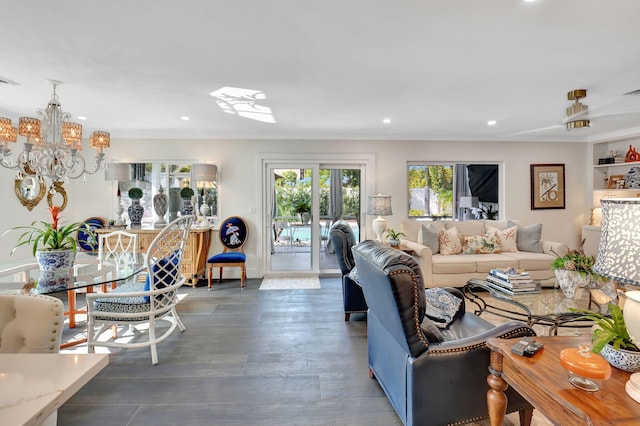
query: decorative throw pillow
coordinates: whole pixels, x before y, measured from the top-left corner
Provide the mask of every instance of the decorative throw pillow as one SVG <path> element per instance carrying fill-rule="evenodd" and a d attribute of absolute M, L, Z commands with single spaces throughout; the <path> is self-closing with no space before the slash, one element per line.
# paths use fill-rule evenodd
<path fill-rule="evenodd" d="M 518 250 L 523 251 L 539 253 L 543 253 L 543 248 L 541 240 L 542 224 L 535 224 L 524 227 L 514 222 L 510 221 L 508 223 L 508 227 L 517 226 L 517 246 Z"/>
<path fill-rule="evenodd" d="M 508 228 L 504 230 L 500 230 L 490 226 L 486 226 L 486 233 L 489 235 L 495 235 L 497 238 L 500 247 L 500 251 L 505 252 L 515 252 L 518 250 L 517 245 L 517 226 L 513 226 Z"/>
<path fill-rule="evenodd" d="M 489 235 L 483 235 L 463 236 L 462 251 L 465 254 L 481 254 L 500 253 L 500 247 L 497 236 L 494 234 Z"/>
<path fill-rule="evenodd" d="M 454 228 L 440 230 L 439 235 L 439 248 L 440 254 L 445 255 L 449 255 L 460 254 L 462 251 L 462 246 L 459 233 L 456 227 L 452 227 Z"/>
<path fill-rule="evenodd" d="M 439 233 L 432 224 L 427 225 L 421 225 L 422 239 L 422 244 L 427 247 L 431 250 L 432 254 L 435 254 L 439 252 Z"/>
<path fill-rule="evenodd" d="M 441 288 L 430 288 L 425 290 L 425 313 L 426 317 L 433 321 L 438 328 L 446 328 L 453 320 L 460 307 L 462 300 L 449 292 Z"/>

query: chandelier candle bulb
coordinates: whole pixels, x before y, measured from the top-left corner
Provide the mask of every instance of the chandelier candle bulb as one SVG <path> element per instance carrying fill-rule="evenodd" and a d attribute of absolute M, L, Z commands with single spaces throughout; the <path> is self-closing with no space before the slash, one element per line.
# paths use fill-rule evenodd
<path fill-rule="evenodd" d="M 45 109 L 37 111 L 39 118 L 29 117 L 20 117 L 17 129 L 13 127 L 9 118 L 0 118 L 0 142 L 4 142 L 1 151 L 0 165 L 6 168 L 17 170 L 19 176 L 35 174 L 37 178 L 46 178 L 54 182 L 82 177 L 86 179 L 86 174 L 94 174 L 100 169 L 105 156 L 104 150 L 110 146 L 110 134 L 103 131 L 95 131 L 90 139 L 90 146 L 96 149 L 97 153 L 92 166 L 87 169 L 85 160 L 80 153 L 82 149 L 82 125 L 68 121 L 71 117 L 71 113 L 63 112 L 55 89 L 62 82 L 51 80 L 53 87 L 53 93 Z M 18 156 L 17 163 L 12 160 L 9 144 L 17 141 L 18 135 L 26 138 L 23 150 Z"/>

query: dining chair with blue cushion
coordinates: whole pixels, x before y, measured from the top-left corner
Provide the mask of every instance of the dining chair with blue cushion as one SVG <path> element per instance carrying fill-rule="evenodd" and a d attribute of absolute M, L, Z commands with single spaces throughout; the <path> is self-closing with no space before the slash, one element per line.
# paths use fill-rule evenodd
<path fill-rule="evenodd" d="M 233 216 L 224 220 L 221 225 L 219 231 L 219 238 L 221 243 L 224 248 L 222 252 L 211 257 L 207 260 L 208 276 L 208 287 L 211 291 L 213 268 L 219 268 L 219 280 L 222 281 L 223 272 L 223 268 L 228 267 L 237 267 L 241 268 L 241 289 L 244 289 L 246 277 L 246 255 L 243 248 L 248 238 L 249 231 L 246 222 L 241 218 L 237 216 Z"/>
<path fill-rule="evenodd" d="M 165 227 L 154 239 L 148 248 L 145 259 L 147 273 L 146 280 L 129 282 L 119 286 L 109 293 L 87 293 L 88 321 L 88 344 L 89 352 L 94 352 L 96 346 L 127 348 L 151 347 L 152 364 L 158 364 L 158 358 L 156 345 L 164 340 L 177 328 L 184 332 L 185 327 L 176 311 L 178 291 L 185 281 L 185 277 L 181 272 L 184 249 L 190 228 L 193 223 L 194 216 L 189 215 L 178 218 Z M 145 338 L 140 332 L 146 329 L 134 329 L 134 337 L 129 336 L 118 338 L 116 333 L 109 340 L 99 340 L 100 336 L 112 326 L 136 326 L 147 325 Z M 156 328 L 156 323 L 169 322 L 169 327 Z"/>

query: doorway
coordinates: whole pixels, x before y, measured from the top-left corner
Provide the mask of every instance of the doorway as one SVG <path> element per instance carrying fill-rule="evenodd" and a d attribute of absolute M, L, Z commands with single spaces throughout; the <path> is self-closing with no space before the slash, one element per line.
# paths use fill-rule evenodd
<path fill-rule="evenodd" d="M 268 238 L 265 274 L 308 273 L 335 274 L 339 272 L 337 260 L 329 235 L 330 228 L 337 220 L 343 220 L 350 224 L 358 242 L 360 237 L 362 194 L 361 188 L 364 175 L 365 165 L 318 163 L 268 163 L 266 168 L 265 191 L 267 196 L 268 225 Z"/>

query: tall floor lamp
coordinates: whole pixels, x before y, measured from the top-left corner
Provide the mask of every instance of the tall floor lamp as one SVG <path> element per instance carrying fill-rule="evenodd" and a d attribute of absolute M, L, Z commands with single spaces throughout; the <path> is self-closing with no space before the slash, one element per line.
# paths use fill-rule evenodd
<path fill-rule="evenodd" d="M 377 236 L 376 241 L 382 242 L 383 238 L 382 236 L 387 227 L 387 221 L 381 216 L 388 216 L 392 215 L 391 200 L 391 195 L 368 195 L 367 215 L 371 215 L 378 216 L 373 220 L 372 227 Z"/>
<path fill-rule="evenodd" d="M 640 286 L 640 198 L 631 198 L 627 199 L 601 199 L 602 213 L 602 233 L 596 262 L 593 268 L 596 272 L 619 283 L 634 286 Z M 627 291 L 623 310 L 623 314 L 627 330 L 633 343 L 640 348 L 640 291 Z M 630 380 L 626 387 L 627 393 L 636 401 L 640 402 L 640 389 L 632 384 L 640 379 L 640 373 L 634 373 L 635 380 Z"/>

